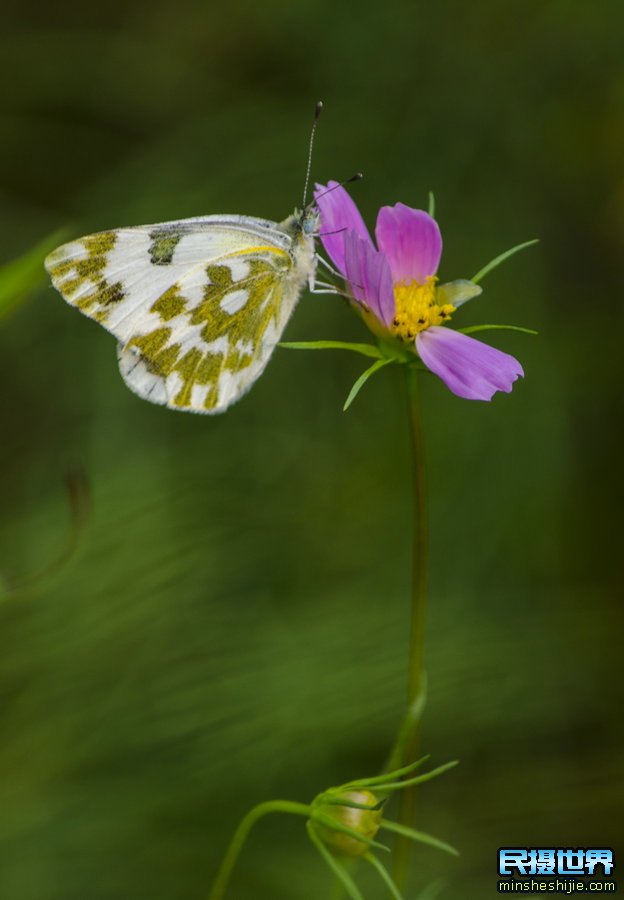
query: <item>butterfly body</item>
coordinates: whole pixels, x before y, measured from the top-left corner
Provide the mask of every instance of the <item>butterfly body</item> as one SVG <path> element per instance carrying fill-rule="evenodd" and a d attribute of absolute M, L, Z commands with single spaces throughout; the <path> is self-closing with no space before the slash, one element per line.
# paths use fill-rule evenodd
<path fill-rule="evenodd" d="M 239 215 L 209 216 L 102 232 L 68 243 L 52 252 L 45 263 L 54 285 L 69 303 L 100 324 L 117 337 L 119 369 L 127 385 L 142 398 L 176 409 L 210 414 L 222 412 L 245 392 L 261 374 L 279 340 L 305 284 L 313 285 L 316 270 L 315 235 L 318 231 L 318 210 L 309 206 L 280 223 Z"/>

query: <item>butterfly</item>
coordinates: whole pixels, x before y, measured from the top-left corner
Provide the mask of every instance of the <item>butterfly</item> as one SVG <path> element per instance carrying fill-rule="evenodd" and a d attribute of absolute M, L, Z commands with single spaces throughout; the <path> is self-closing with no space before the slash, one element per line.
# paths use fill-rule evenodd
<path fill-rule="evenodd" d="M 122 228 L 89 235 L 55 249 L 44 262 L 53 284 L 68 303 L 96 321 L 118 339 L 118 365 L 126 385 L 140 397 L 172 409 L 211 414 L 223 412 L 249 389 L 265 368 L 306 283 L 313 290 L 317 263 L 314 241 L 319 229 L 319 211 L 314 204 L 305 205 L 314 131 L 321 107 L 318 103 L 310 140 L 303 208 L 280 223 L 242 215 L 213 215 L 143 226 Z"/>
<path fill-rule="evenodd" d="M 318 211 L 313 205 L 279 223 L 240 215 L 206 216 L 152 225 L 118 229 L 90 235 L 56 248 L 44 262 L 52 281 L 66 301 L 110 331 L 118 339 L 118 364 L 127 387 L 144 399 L 173 409 L 212 414 L 224 411 L 248 390 L 265 368 L 306 283 L 313 287 L 316 265 L 314 236 L 318 229 Z"/>

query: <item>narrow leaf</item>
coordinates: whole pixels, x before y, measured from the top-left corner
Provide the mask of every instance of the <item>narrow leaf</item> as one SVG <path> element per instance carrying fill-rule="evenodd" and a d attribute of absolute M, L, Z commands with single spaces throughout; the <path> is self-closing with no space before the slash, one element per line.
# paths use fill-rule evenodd
<path fill-rule="evenodd" d="M 346 411 L 352 403 L 359 392 L 368 379 L 383 367 L 395 361 L 394 359 L 384 358 L 383 359 L 379 359 L 358 378 L 351 389 L 343 408 L 343 411 Z"/>
<path fill-rule="evenodd" d="M 474 276 L 470 280 L 474 283 L 478 283 L 491 271 L 513 255 L 522 250 L 539 242 L 539 239 L 533 239 L 515 246 L 496 257 L 487 264 Z"/>
<path fill-rule="evenodd" d="M 403 900 L 401 893 L 384 865 L 372 854 L 366 854 L 364 859 L 374 867 L 386 885 L 394 900 Z"/>
<path fill-rule="evenodd" d="M 381 828 L 411 839 L 415 841 L 444 851 L 454 856 L 459 856 L 459 852 L 449 844 L 426 833 L 411 828 L 389 820 L 382 819 L 381 824 Z"/>
<path fill-rule="evenodd" d="M 347 342 L 327 340 L 319 340 L 321 341 L 303 342 L 280 342 L 278 346 L 286 349 L 309 350 L 336 349 L 340 349 L 353 351 L 371 358 L 378 359 L 382 358 L 382 354 L 378 347 L 372 344 Z"/>
<path fill-rule="evenodd" d="M 30 293 L 46 281 L 46 274 L 43 266 L 43 262 L 48 253 L 60 243 L 66 234 L 65 229 L 53 233 L 37 244 L 21 256 L 7 263 L 0 268 L 0 318 L 10 310 L 16 306 Z"/>
<path fill-rule="evenodd" d="M 460 333 L 469 334 L 482 331 L 497 330 L 505 330 L 528 334 L 531 335 L 538 335 L 539 332 L 535 330 L 518 326 L 508 325 L 482 324 L 459 329 Z"/>
<path fill-rule="evenodd" d="M 315 832 L 313 827 L 309 821 L 306 826 L 310 839 L 319 852 L 326 863 L 335 876 L 339 881 L 348 895 L 353 900 L 365 900 L 354 881 L 346 870 L 334 857 Z"/>

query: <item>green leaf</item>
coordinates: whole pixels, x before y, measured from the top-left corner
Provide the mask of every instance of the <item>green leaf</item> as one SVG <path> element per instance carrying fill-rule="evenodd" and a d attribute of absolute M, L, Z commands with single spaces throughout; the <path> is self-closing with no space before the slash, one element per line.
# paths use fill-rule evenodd
<path fill-rule="evenodd" d="M 354 881 L 346 870 L 334 857 L 315 832 L 309 821 L 306 826 L 310 839 L 319 852 L 330 869 L 339 881 L 351 900 L 365 900 Z"/>
<path fill-rule="evenodd" d="M 382 819 L 381 824 L 381 828 L 411 839 L 415 841 L 444 851 L 454 856 L 459 856 L 459 852 L 449 844 L 434 837 L 428 834 L 411 828 L 389 820 Z"/>
<path fill-rule="evenodd" d="M 349 350 L 376 359 L 382 358 L 382 353 L 375 345 L 363 343 L 355 343 L 327 340 L 319 340 L 321 341 L 303 342 L 280 342 L 278 346 L 286 349 L 309 350 L 338 349 Z"/>
<path fill-rule="evenodd" d="M 377 360 L 371 367 L 364 371 L 356 381 L 351 389 L 343 408 L 343 411 L 346 411 L 352 403 L 359 392 L 368 379 L 384 366 L 395 362 L 395 358 L 383 358 Z"/>
<path fill-rule="evenodd" d="M 508 325 L 485 324 L 481 325 L 477 325 L 464 328 L 458 329 L 461 333 L 466 334 L 477 333 L 475 332 L 494 330 L 507 330 L 532 335 L 538 335 L 538 332 L 532 329 L 518 326 Z"/>
<path fill-rule="evenodd" d="M 477 283 L 480 281 L 491 271 L 513 255 L 522 250 L 539 242 L 539 239 L 533 239 L 515 246 L 496 257 L 487 264 L 474 276 L 470 279 L 473 283 Z"/>
<path fill-rule="evenodd" d="M 429 198 L 428 211 L 429 215 L 433 218 L 435 217 L 435 199 L 433 191 L 429 191 Z"/>
<path fill-rule="evenodd" d="M 54 232 L 17 259 L 11 261 L 0 268 L 0 319 L 21 302 L 26 296 L 45 282 L 47 277 L 43 265 L 44 260 L 48 253 L 62 242 L 63 238 L 66 234 L 65 230 Z"/>
<path fill-rule="evenodd" d="M 403 900 L 401 893 L 387 870 L 380 860 L 379 860 L 372 854 L 366 854 L 363 858 L 374 867 L 386 885 L 394 900 Z"/>

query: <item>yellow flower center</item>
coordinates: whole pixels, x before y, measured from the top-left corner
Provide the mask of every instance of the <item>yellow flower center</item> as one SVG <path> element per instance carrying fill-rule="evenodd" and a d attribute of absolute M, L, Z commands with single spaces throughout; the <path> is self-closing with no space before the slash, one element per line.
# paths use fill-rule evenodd
<path fill-rule="evenodd" d="M 455 311 L 455 307 L 451 304 L 438 305 L 437 300 L 437 276 L 428 276 L 424 284 L 415 281 L 407 282 L 399 282 L 394 285 L 395 309 L 395 316 L 391 325 L 391 329 L 396 337 L 405 342 L 412 342 L 416 335 L 433 325 L 438 325 L 446 323 Z"/>

